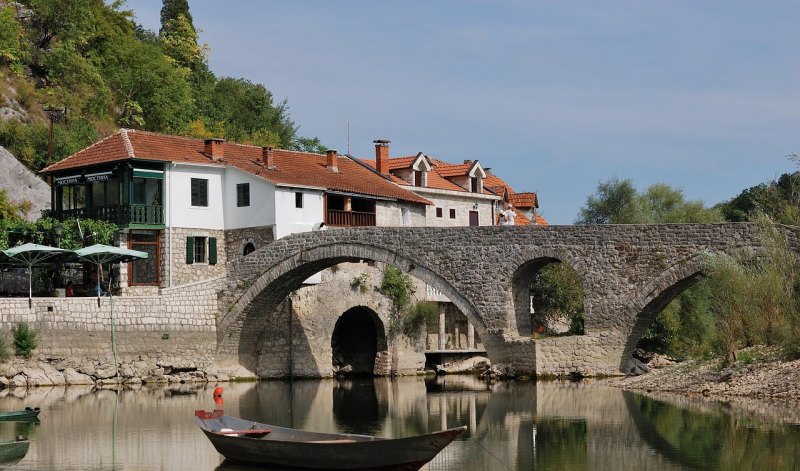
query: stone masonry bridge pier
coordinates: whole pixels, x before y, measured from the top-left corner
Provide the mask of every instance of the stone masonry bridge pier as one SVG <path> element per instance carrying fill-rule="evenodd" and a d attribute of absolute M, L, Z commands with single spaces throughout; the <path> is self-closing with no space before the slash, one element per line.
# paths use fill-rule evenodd
<path fill-rule="evenodd" d="M 260 334 L 269 327 L 266 316 L 310 275 L 339 263 L 367 259 L 391 264 L 441 291 L 465 314 L 481 337 L 491 361 L 510 365 L 519 373 L 560 374 L 575 372 L 586 375 L 617 374 L 629 371 L 633 348 L 656 315 L 674 298 L 701 278 L 706 267 L 709 253 L 756 251 L 763 245 L 763 228 L 754 223 L 721 224 L 625 225 L 427 228 L 348 228 L 296 234 L 279 240 L 229 264 L 228 295 L 220 301 L 222 310 L 217 325 L 218 355 L 238 355 L 240 362 L 252 354 Z M 537 339 L 531 339 L 529 288 L 533 276 L 541 266 L 557 261 L 570 265 L 581 278 L 584 293 L 585 335 Z M 796 252 L 799 246 L 800 228 L 778 226 Z"/>

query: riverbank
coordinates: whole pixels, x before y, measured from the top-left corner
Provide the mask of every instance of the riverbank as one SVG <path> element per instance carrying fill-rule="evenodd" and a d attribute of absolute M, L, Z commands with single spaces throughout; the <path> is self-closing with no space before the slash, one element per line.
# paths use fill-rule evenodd
<path fill-rule="evenodd" d="M 45 386 L 82 385 L 155 384 L 198 383 L 255 380 L 255 374 L 238 365 L 224 365 L 210 364 L 202 368 L 196 367 L 175 368 L 145 357 L 135 361 L 122 362 L 118 372 L 111 362 L 90 361 L 74 362 L 63 360 L 29 359 L 13 358 L 0 363 L 0 389 L 26 388 Z"/>
<path fill-rule="evenodd" d="M 660 368 L 651 368 L 650 372 L 643 375 L 610 380 L 609 384 L 623 389 L 650 393 L 657 392 L 702 397 L 713 399 L 753 399 L 800 403 L 800 360 L 784 361 L 777 358 L 777 352 L 760 349 L 752 349 L 738 352 L 737 359 L 731 366 L 722 368 L 719 360 L 691 360 Z"/>

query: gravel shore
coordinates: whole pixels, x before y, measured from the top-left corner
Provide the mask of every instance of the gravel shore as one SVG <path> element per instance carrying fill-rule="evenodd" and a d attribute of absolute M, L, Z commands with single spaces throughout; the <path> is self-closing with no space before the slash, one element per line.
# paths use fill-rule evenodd
<path fill-rule="evenodd" d="M 723 403 L 741 408 L 755 410 L 773 409 L 787 415 L 781 420 L 800 424 L 800 360 L 782 361 L 774 359 L 774 355 L 757 353 L 761 358 L 737 362 L 727 368 L 721 368 L 719 360 L 688 361 L 660 368 L 652 368 L 650 372 L 639 376 L 612 379 L 608 381 L 610 385 L 624 389 L 643 393 L 655 397 L 682 397 Z"/>

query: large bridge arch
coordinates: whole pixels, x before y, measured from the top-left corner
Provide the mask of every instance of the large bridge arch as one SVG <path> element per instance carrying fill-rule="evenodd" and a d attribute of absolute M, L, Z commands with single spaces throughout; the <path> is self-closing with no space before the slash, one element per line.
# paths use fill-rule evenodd
<path fill-rule="evenodd" d="M 232 306 L 218 322 L 218 337 L 219 353 L 239 355 L 240 361 L 247 363 L 261 332 L 265 327 L 265 314 L 270 312 L 308 277 L 322 270 L 341 263 L 363 260 L 372 260 L 389 264 L 431 285 L 450 299 L 466 316 L 481 337 L 487 336 L 487 326 L 472 303 L 449 282 L 414 258 L 405 256 L 387 248 L 374 245 L 343 242 L 338 242 L 313 247 L 292 253 L 269 266 L 249 282 Z M 252 254 L 257 256 L 260 251 L 270 250 L 271 246 L 267 246 Z M 487 345 L 487 355 L 492 356 L 491 347 Z"/>
<path fill-rule="evenodd" d="M 584 294 L 584 306 L 586 306 L 587 278 L 583 264 L 567 250 L 557 247 L 538 247 L 532 250 L 525 251 L 517 255 L 512 262 L 514 269 L 511 280 L 510 296 L 514 311 L 515 328 L 520 335 L 530 335 L 532 328 L 530 316 L 529 295 L 530 285 L 537 272 L 546 266 L 553 263 L 564 263 L 576 272 L 581 282 L 581 287 Z"/>

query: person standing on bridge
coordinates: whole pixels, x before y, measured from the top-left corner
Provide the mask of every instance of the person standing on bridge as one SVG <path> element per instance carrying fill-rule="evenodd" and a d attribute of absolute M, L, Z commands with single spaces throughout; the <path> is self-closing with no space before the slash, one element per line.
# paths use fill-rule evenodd
<path fill-rule="evenodd" d="M 515 225 L 515 219 L 516 215 L 514 211 L 513 207 L 511 203 L 506 203 L 506 210 L 500 213 L 500 225 L 508 225 L 512 226 Z"/>

